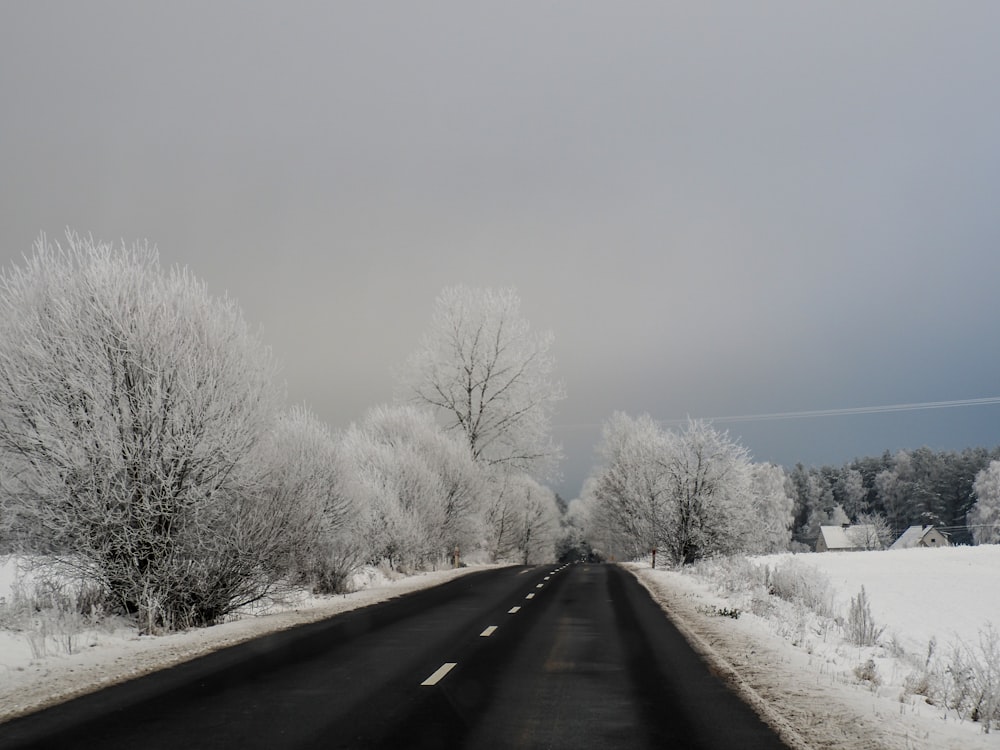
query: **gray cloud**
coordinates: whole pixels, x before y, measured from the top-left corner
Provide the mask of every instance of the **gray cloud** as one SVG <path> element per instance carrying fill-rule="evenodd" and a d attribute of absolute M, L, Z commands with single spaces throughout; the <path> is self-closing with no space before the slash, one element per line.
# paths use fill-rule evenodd
<path fill-rule="evenodd" d="M 994 41 L 1000 10 L 994 3 L 683 4 L 653 3 L 171 3 L 158 7 L 120 2 L 8 4 L 0 14 L 0 261 L 14 263 L 42 229 L 57 238 L 66 225 L 107 239 L 149 237 L 167 262 L 191 265 L 216 291 L 233 293 L 285 362 L 290 394 L 339 427 L 392 396 L 392 370 L 416 344 L 438 290 L 451 283 L 518 287 L 531 321 L 556 332 L 559 362 L 570 393 L 558 417 L 569 457 L 563 494 L 576 494 L 603 419 L 618 407 L 663 418 L 741 414 L 995 395 L 999 365 L 992 343 L 996 301 L 1000 108 L 993 93 L 1000 56 Z M 838 418 L 809 424 L 739 425 L 753 453 L 775 461 L 837 462 L 854 455 L 927 443 L 938 448 L 998 442 L 995 406 L 953 414 Z"/>

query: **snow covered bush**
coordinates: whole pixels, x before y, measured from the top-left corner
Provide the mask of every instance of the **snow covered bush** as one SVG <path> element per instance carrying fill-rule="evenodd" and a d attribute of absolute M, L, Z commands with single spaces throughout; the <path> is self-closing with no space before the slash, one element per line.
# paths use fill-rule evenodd
<path fill-rule="evenodd" d="M 874 659 L 870 658 L 863 663 L 855 667 L 853 671 L 856 678 L 859 682 L 868 683 L 874 689 L 878 687 L 882 684 L 882 679 Z"/>
<path fill-rule="evenodd" d="M 845 634 L 850 644 L 861 647 L 876 646 L 885 628 L 876 625 L 872 616 L 870 605 L 864 586 L 863 585 L 858 595 L 851 598 L 848 616 L 844 624 Z"/>
<path fill-rule="evenodd" d="M 123 611 L 136 614 L 144 631 L 208 623 L 263 594 L 272 581 L 271 561 L 260 552 L 281 529 L 281 518 L 255 493 L 259 477 L 249 457 L 273 419 L 280 395 L 272 383 L 276 366 L 269 350 L 250 332 L 233 300 L 210 297 L 205 286 L 186 270 L 160 268 L 155 249 L 142 244 L 120 249 L 69 233 L 65 247 L 39 240 L 24 266 L 5 270 L 0 278 L 0 463 L 3 467 L 3 512 L 24 546 L 53 556 L 101 585 Z"/>
<path fill-rule="evenodd" d="M 73 571 L 64 571 L 61 576 L 49 566 L 39 566 L 38 562 L 23 558 L 8 558 L 7 565 L 17 565 L 19 573 L 10 586 L 6 597 L 0 597 L 0 629 L 16 632 L 28 643 L 33 658 L 38 659 L 53 653 L 71 654 L 77 652 L 86 632 L 106 620 L 107 593 L 91 583 L 73 578 Z"/>
<path fill-rule="evenodd" d="M 1000 635 L 992 625 L 988 625 L 980 634 L 978 649 L 962 643 L 954 647 L 947 670 L 952 682 L 948 705 L 965 718 L 982 723 L 984 731 L 988 733 L 993 727 L 1000 726 Z"/>
<path fill-rule="evenodd" d="M 834 614 L 834 604 L 835 592 L 828 576 L 821 571 L 795 558 L 791 558 L 767 569 L 766 584 L 770 594 L 789 602 L 800 603 L 809 610 L 823 617 L 832 618 Z"/>
<path fill-rule="evenodd" d="M 766 566 L 760 566 L 741 554 L 704 559 L 694 564 L 691 571 L 699 577 L 713 581 L 717 586 L 721 594 L 740 596 L 764 591 L 768 572 Z"/>

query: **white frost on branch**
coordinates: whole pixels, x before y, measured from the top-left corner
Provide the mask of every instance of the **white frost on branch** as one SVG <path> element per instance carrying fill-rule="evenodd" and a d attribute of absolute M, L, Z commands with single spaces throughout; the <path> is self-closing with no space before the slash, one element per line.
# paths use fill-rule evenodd
<path fill-rule="evenodd" d="M 411 356 L 399 380 L 402 398 L 433 407 L 444 416 L 446 428 L 462 432 L 474 458 L 494 466 L 502 466 L 541 478 L 551 476 L 561 452 L 550 435 L 554 405 L 565 396 L 563 384 L 554 377 L 554 362 L 549 352 L 553 339 L 552 333 L 535 333 L 520 311 L 520 300 L 513 289 L 492 290 L 458 286 L 445 289 L 438 297 L 430 328 L 418 350 Z"/>
<path fill-rule="evenodd" d="M 8 268 L 0 278 L 0 453 L 5 464 L 3 498 L 19 539 L 37 551 L 56 553 L 102 583 L 124 609 L 138 613 L 145 630 L 214 621 L 237 605 L 261 596 L 272 580 L 268 561 L 251 552 L 253 545 L 274 532 L 275 518 L 258 512 L 255 471 L 246 461 L 273 418 L 281 396 L 273 385 L 276 366 L 269 350 L 250 332 L 233 300 L 210 297 L 204 285 L 185 269 L 161 269 L 155 249 L 144 244 L 118 248 L 68 233 L 65 247 L 40 240 L 23 267 Z"/>

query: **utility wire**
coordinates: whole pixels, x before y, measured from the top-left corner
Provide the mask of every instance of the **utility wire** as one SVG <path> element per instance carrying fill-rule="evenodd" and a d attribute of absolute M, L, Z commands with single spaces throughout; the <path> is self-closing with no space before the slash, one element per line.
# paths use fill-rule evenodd
<path fill-rule="evenodd" d="M 871 406 L 769 413 L 704 418 L 708 422 L 736 423 L 740 422 L 785 420 L 886 413 L 992 405 L 1000 404 L 1000 396 L 981 398 Z M 685 423 L 687 419 L 672 419 L 659 421 L 662 425 L 677 425 Z"/>
<path fill-rule="evenodd" d="M 858 407 L 766 413 L 758 414 L 700 418 L 704 421 L 712 423 L 731 423 L 801 419 L 886 413 L 994 405 L 1000 405 L 1000 396 L 977 398 Z M 576 423 L 570 424 L 553 425 L 556 430 L 577 430 L 601 427 L 603 423 Z M 690 417 L 682 419 L 666 419 L 656 420 L 660 424 L 666 426 L 677 426 L 685 424 Z"/>

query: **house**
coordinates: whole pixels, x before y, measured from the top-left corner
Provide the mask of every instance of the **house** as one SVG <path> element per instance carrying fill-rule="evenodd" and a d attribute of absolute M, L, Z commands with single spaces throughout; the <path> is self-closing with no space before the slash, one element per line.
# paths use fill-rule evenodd
<path fill-rule="evenodd" d="M 911 526 L 890 546 L 890 550 L 920 547 L 944 547 L 951 546 L 947 536 L 932 526 Z"/>
<path fill-rule="evenodd" d="M 877 534 L 875 528 L 870 525 L 845 525 L 839 526 L 821 526 L 819 537 L 816 544 L 816 552 L 835 551 L 851 551 L 881 548 L 877 543 Z"/>

